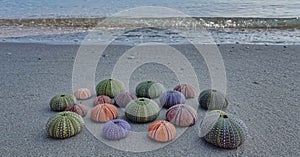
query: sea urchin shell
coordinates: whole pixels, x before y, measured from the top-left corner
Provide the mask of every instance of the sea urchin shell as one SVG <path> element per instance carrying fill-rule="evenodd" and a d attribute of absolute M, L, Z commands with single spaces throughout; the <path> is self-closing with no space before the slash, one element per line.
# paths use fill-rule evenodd
<path fill-rule="evenodd" d="M 171 123 L 167 121 L 163 120 L 160 120 L 152 122 L 148 128 L 148 136 L 152 139 L 156 141 L 162 142 L 166 142 L 170 141 L 176 137 L 176 130 L 175 126 Z"/>
<path fill-rule="evenodd" d="M 179 104 L 183 104 L 187 101 L 186 100 L 183 94 L 180 92 L 173 90 L 169 90 L 171 91 L 167 91 L 161 94 L 160 99 L 160 104 L 165 107 L 168 108 L 169 108 L 175 105 Z"/>
<path fill-rule="evenodd" d="M 180 92 L 184 94 L 183 95 L 187 98 L 185 99 L 194 98 L 196 97 L 196 91 L 194 87 L 190 85 L 186 84 L 181 84 L 177 86 L 173 89 Z"/>
<path fill-rule="evenodd" d="M 141 82 L 141 83 L 137 85 L 136 89 L 136 93 L 138 97 L 143 97 L 152 99 L 157 98 L 165 91 L 165 87 L 161 84 L 156 82 L 150 81 L 144 81 L 146 82 Z"/>
<path fill-rule="evenodd" d="M 86 116 L 86 115 L 88 111 L 88 110 L 87 106 L 86 106 L 82 104 L 73 104 L 69 106 L 65 109 L 65 111 L 69 111 L 74 112 L 78 114 L 83 117 Z"/>
<path fill-rule="evenodd" d="M 77 99 L 84 100 L 88 99 L 92 97 L 92 93 L 90 89 L 86 88 L 81 88 L 77 89 L 74 93 L 74 95 Z"/>
<path fill-rule="evenodd" d="M 101 95 L 105 95 L 111 97 L 109 98 L 113 98 L 120 93 L 124 92 L 125 90 L 124 84 L 120 81 L 115 79 L 106 79 L 101 81 L 97 84 L 96 88 L 97 96 Z"/>
<path fill-rule="evenodd" d="M 144 123 L 152 121 L 156 119 L 159 114 L 160 110 L 159 106 L 153 100 L 146 98 L 139 98 L 136 100 L 132 101 L 129 103 L 127 105 L 125 109 L 125 114 L 128 119 L 133 122 L 140 123 Z"/>
<path fill-rule="evenodd" d="M 49 119 L 46 125 L 46 129 L 49 136 L 54 138 L 63 139 L 68 138 L 74 136 L 79 133 L 80 133 L 82 126 L 83 128 L 84 122 L 81 116 L 73 112 L 64 111 L 66 112 L 62 112 L 58 113 Z"/>
<path fill-rule="evenodd" d="M 137 99 L 137 97 L 133 94 L 129 92 L 123 92 L 125 93 L 121 93 L 117 95 L 114 99 L 116 104 L 121 107 L 125 108 L 128 103 L 133 100 Z"/>
<path fill-rule="evenodd" d="M 91 112 L 91 119 L 95 121 L 96 122 L 106 122 L 110 120 L 115 119 L 117 118 L 119 114 L 118 110 L 114 105 L 105 103 L 106 104 L 99 104 L 94 107 Z"/>
<path fill-rule="evenodd" d="M 76 99 L 73 95 L 67 94 L 63 94 L 61 95 L 57 95 L 52 98 L 50 102 L 50 106 L 51 110 L 56 111 L 64 111 L 66 108 L 67 107 L 72 104 L 76 103 Z"/>
<path fill-rule="evenodd" d="M 107 96 L 103 95 L 99 95 L 101 96 L 98 96 L 95 98 L 93 103 L 94 105 L 95 106 L 99 104 L 103 104 L 106 103 L 111 104 L 112 102 L 111 98 Z"/>
<path fill-rule="evenodd" d="M 105 137 L 111 140 L 118 140 L 126 137 L 129 133 L 131 129 L 131 128 L 130 124 L 126 121 L 121 119 L 113 119 L 115 120 L 111 120 L 105 123 L 103 129 L 103 133 Z"/>
<path fill-rule="evenodd" d="M 206 120 L 200 124 L 205 123 L 199 128 L 202 130 L 208 130 L 206 134 L 203 136 L 206 141 L 212 144 L 222 148 L 226 148 L 231 149 L 236 148 L 242 144 L 245 140 L 248 132 L 247 128 L 243 121 L 236 117 L 230 114 L 224 112 L 220 110 L 214 110 L 210 112 L 217 112 L 218 117 L 203 119 Z M 202 127 L 206 127 L 207 128 L 202 128 Z"/>
<path fill-rule="evenodd" d="M 224 95 L 220 92 L 216 90 L 213 90 L 209 89 L 200 93 L 198 100 L 201 107 L 207 110 L 222 110 L 226 108 L 228 104 L 227 100 Z"/>
<path fill-rule="evenodd" d="M 198 118 L 198 115 L 196 110 L 192 107 L 188 105 L 184 104 L 178 104 L 172 107 L 167 110 L 166 115 L 167 120 L 174 124 L 174 125 L 181 126 L 190 126 L 194 125 Z"/>

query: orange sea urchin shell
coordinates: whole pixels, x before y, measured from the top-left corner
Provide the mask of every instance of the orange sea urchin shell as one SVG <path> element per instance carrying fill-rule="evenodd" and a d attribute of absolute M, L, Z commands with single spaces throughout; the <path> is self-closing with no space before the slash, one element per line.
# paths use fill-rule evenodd
<path fill-rule="evenodd" d="M 95 121 L 96 122 L 106 122 L 110 120 L 115 119 L 117 118 L 119 114 L 118 110 L 115 106 L 111 104 L 106 103 L 104 104 L 99 104 L 94 107 L 91 112 L 91 119 Z"/>
<path fill-rule="evenodd" d="M 163 120 L 158 120 L 153 122 L 152 122 L 148 128 L 148 136 L 152 139 L 156 141 L 162 142 L 166 142 L 170 141 L 176 137 L 176 130 L 175 126 L 171 123 L 167 121 Z"/>

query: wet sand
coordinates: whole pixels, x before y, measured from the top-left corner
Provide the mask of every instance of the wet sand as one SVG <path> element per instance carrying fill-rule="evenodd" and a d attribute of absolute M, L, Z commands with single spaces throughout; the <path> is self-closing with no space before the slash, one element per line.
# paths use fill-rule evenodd
<path fill-rule="evenodd" d="M 186 132 L 172 143 L 155 151 L 136 153 L 117 150 L 106 145 L 92 135 L 86 127 L 75 137 L 63 140 L 58 140 L 47 137 L 45 127 L 47 119 L 56 113 L 49 110 L 48 102 L 54 95 L 62 93 L 72 93 L 72 72 L 75 57 L 79 47 L 78 45 L 52 45 L 42 44 L 0 43 L 0 89 L 0 101 L 2 108 L 1 116 L 0 143 L 0 151 L 3 156 L 128 156 L 250 156 L 299 156 L 299 137 L 300 131 L 299 125 L 300 69 L 300 45 L 258 45 L 224 44 L 218 46 L 222 55 L 225 64 L 227 80 L 227 96 L 229 103 L 227 111 L 240 117 L 246 124 L 249 130 L 249 137 L 241 148 L 231 150 L 221 149 L 207 143 L 198 137 L 198 125 L 188 128 Z M 168 88 L 174 87 L 178 83 L 171 71 L 164 66 L 147 64 L 138 69 L 132 74 L 130 87 L 131 91 L 137 83 L 148 78 L 161 81 Z M 199 88 L 203 90 L 210 87 L 210 82 L 208 70 L 202 58 L 195 55 L 194 49 L 187 45 L 174 46 L 186 56 L 194 67 L 200 83 Z M 128 49 L 128 46 L 121 46 L 115 45 L 109 47 L 98 64 L 96 76 L 96 82 L 109 77 L 115 63 L 122 52 Z M 200 121 L 206 111 L 199 108 Z M 129 62 L 139 58 L 128 58 Z"/>

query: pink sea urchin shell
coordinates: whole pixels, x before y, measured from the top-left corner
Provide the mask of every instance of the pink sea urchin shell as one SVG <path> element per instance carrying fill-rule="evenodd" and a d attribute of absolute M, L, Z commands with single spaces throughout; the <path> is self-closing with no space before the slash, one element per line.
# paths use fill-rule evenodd
<path fill-rule="evenodd" d="M 194 125 L 198 118 L 198 115 L 196 110 L 192 107 L 188 105 L 184 104 L 178 104 L 172 107 L 167 110 L 166 115 L 167 120 L 174 124 L 174 125 L 181 126 L 190 126 Z"/>
<path fill-rule="evenodd" d="M 77 89 L 74 93 L 74 95 L 77 99 L 84 100 L 88 99 L 92 97 L 92 93 L 90 89 L 86 88 L 81 88 Z"/>
<path fill-rule="evenodd" d="M 133 94 L 129 92 L 123 92 L 125 93 L 121 93 L 117 95 L 114 99 L 116 104 L 121 107 L 125 108 L 128 103 L 133 100 L 137 99 L 136 95 Z"/>
<path fill-rule="evenodd" d="M 103 104 L 106 103 L 111 104 L 112 102 L 111 98 L 107 96 L 103 95 L 99 95 L 101 96 L 98 96 L 95 98 L 93 103 L 94 105 L 95 106 L 99 104 Z"/>

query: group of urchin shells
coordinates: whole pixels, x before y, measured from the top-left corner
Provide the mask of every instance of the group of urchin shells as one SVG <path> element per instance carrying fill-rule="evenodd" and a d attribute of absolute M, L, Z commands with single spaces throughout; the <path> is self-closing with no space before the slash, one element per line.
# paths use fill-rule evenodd
<path fill-rule="evenodd" d="M 120 140 L 130 134 L 131 127 L 127 120 L 133 123 L 145 123 L 152 122 L 148 128 L 148 137 L 156 141 L 163 142 L 167 142 L 173 140 L 176 136 L 176 126 L 181 127 L 188 127 L 194 125 L 199 117 L 196 109 L 186 103 L 186 99 L 192 99 L 196 97 L 196 92 L 193 86 L 186 84 L 181 84 L 170 90 L 166 90 L 164 86 L 160 83 L 152 81 L 145 81 L 137 85 L 135 94 L 125 91 L 124 85 L 121 81 L 114 79 L 106 79 L 99 82 L 96 87 L 97 96 L 94 100 L 94 106 L 91 111 L 90 117 L 94 122 L 105 123 L 103 128 L 102 133 L 107 139 L 114 140 Z M 228 103 L 224 95 L 220 91 L 209 89 L 201 92 L 198 98 L 198 102 L 202 108 L 208 110 L 207 116 L 203 119 L 200 125 L 200 137 L 202 137 L 208 142 L 222 148 L 236 148 L 242 144 L 245 140 L 247 135 L 247 128 L 243 121 L 231 114 L 222 111 L 227 107 Z M 50 102 L 50 106 L 51 110 L 60 112 L 49 119 L 46 125 L 47 132 L 50 137 L 62 139 L 72 137 L 79 133 L 84 125 L 84 121 L 82 117 L 86 116 L 88 112 L 88 107 L 82 104 L 76 104 L 76 99 L 81 100 L 89 99 L 93 96 L 91 90 L 84 88 L 80 88 L 74 92 L 74 95 L 68 94 L 57 95 L 52 98 Z M 167 118 L 163 120 L 156 120 L 160 112 L 160 107 L 164 107 L 168 109 L 165 116 Z M 125 109 L 126 120 L 118 119 L 119 112 L 117 106 Z M 160 105 L 152 100 L 159 98 Z"/>

